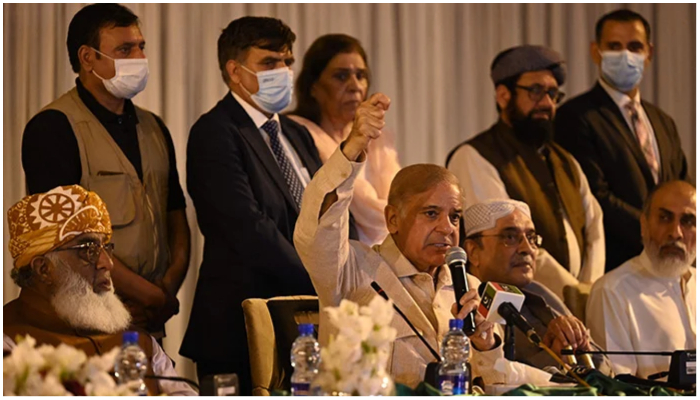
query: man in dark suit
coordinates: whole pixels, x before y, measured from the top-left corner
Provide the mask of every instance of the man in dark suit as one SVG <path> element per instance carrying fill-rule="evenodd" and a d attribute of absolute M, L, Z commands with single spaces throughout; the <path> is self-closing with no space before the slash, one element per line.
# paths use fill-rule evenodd
<path fill-rule="evenodd" d="M 654 47 L 650 42 L 650 25 L 642 16 L 629 10 L 616 10 L 602 17 L 596 24 L 596 41 L 591 44 L 591 57 L 599 67 L 600 77 L 593 89 L 569 101 L 561 107 L 555 120 L 556 140 L 578 160 L 603 211 L 606 243 L 606 272 L 642 252 L 639 219 L 643 202 L 654 185 L 676 179 L 690 180 L 688 166 L 673 119 L 657 107 L 641 99 L 639 89 L 644 69 L 650 64 Z"/>
<path fill-rule="evenodd" d="M 314 142 L 307 129 L 278 113 L 291 102 L 293 78 L 290 66 L 295 61 L 291 50 L 296 35 L 280 20 L 271 18 L 243 17 L 230 23 L 218 39 L 218 56 L 223 78 L 230 91 L 214 108 L 200 118 L 191 130 L 187 151 L 187 187 L 196 209 L 199 226 L 205 238 L 204 253 L 190 319 L 180 352 L 196 362 L 199 377 L 221 373 L 238 373 L 241 394 L 251 394 L 248 347 L 241 303 L 248 298 L 265 298 L 288 295 L 315 294 L 312 283 L 294 248 L 292 239 L 303 190 L 321 164 Z"/>

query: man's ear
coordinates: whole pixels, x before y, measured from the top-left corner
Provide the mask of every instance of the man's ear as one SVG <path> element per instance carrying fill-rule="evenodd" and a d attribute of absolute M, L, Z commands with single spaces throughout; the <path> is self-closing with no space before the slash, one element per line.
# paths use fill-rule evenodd
<path fill-rule="evenodd" d="M 509 89 L 505 85 L 501 84 L 496 87 L 496 101 L 499 106 L 501 110 L 505 110 L 510 100 L 512 95 Z"/>
<path fill-rule="evenodd" d="M 640 219 L 641 237 L 643 241 L 645 239 L 645 235 L 647 231 L 648 227 L 648 220 L 646 215 L 644 211 L 641 214 Z"/>
<path fill-rule="evenodd" d="M 30 267 L 32 270 L 34 276 L 41 282 L 46 284 L 50 284 L 52 280 L 50 273 L 52 266 L 48 259 L 43 255 L 41 256 L 35 256 L 30 262 Z"/>
<path fill-rule="evenodd" d="M 462 246 L 467 253 L 470 266 L 469 271 L 470 273 L 480 279 L 481 279 L 479 272 L 479 251 L 477 251 L 479 247 L 475 240 L 465 239 Z"/>
<path fill-rule="evenodd" d="M 398 231 L 398 225 L 399 213 L 397 207 L 388 204 L 385 208 L 384 212 L 387 229 L 390 234 L 396 234 Z"/>
<path fill-rule="evenodd" d="M 82 45 L 78 50 L 78 59 L 80 63 L 82 69 L 91 74 L 93 70 L 93 65 L 95 58 L 95 53 L 88 45 Z"/>
<path fill-rule="evenodd" d="M 238 69 L 241 67 L 238 64 L 235 60 L 228 60 L 225 66 L 228 76 L 231 82 L 235 85 L 236 85 L 240 84 L 241 80 Z"/>
<path fill-rule="evenodd" d="M 590 49 L 589 47 L 591 59 L 595 63 L 593 64 L 599 65 L 601 64 L 602 56 L 600 53 L 600 49 L 598 44 L 595 40 L 590 43 Z"/>

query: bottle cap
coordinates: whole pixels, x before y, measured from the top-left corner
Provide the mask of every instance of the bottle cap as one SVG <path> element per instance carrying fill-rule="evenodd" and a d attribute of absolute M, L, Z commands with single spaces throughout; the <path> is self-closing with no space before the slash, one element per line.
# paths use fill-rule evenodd
<path fill-rule="evenodd" d="M 129 344 L 138 343 L 139 333 L 135 331 L 125 331 L 123 334 L 123 344 Z"/>
<path fill-rule="evenodd" d="M 451 319 L 449 323 L 450 330 L 457 329 L 463 329 L 464 323 L 464 321 L 460 319 Z"/>
<path fill-rule="evenodd" d="M 314 332 L 314 325 L 312 324 L 307 323 L 303 323 L 298 325 L 298 330 L 300 335 L 312 335 Z"/>

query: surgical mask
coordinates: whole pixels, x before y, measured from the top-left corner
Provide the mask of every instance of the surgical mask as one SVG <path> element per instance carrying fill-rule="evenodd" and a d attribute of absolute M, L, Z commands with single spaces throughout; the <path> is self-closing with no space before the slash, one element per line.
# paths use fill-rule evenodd
<path fill-rule="evenodd" d="M 105 79 L 99 76 L 94 70 L 92 71 L 103 83 L 107 91 L 118 98 L 127 99 L 131 99 L 137 94 L 145 89 L 148 79 L 149 74 L 148 61 L 146 58 L 136 59 L 114 59 L 93 48 L 98 53 L 114 61 L 115 69 L 115 76 L 110 79 Z"/>
<path fill-rule="evenodd" d="M 604 79 L 622 92 L 627 92 L 635 88 L 640 82 L 643 76 L 646 54 L 633 53 L 627 50 L 621 51 L 605 51 L 600 53 L 602 57 L 601 70 Z"/>
<path fill-rule="evenodd" d="M 272 114 L 278 113 L 284 109 L 291 103 L 293 92 L 293 71 L 286 67 L 268 71 L 254 72 L 242 65 L 243 69 L 257 77 L 259 89 L 256 94 L 250 94 L 241 83 L 241 86 L 259 107 L 265 111 Z"/>

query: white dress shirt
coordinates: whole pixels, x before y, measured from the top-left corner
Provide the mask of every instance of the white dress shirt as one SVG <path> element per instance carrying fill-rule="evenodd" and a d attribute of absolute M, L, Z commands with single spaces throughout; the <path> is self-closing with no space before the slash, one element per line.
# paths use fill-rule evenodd
<path fill-rule="evenodd" d="M 608 84 L 601 78 L 599 78 L 598 82 L 619 108 L 629 128 L 636 138 L 636 130 L 633 124 L 629 110 L 625 106 L 632 100 L 637 104 L 636 109 L 642 123 L 644 124 L 649 135 L 654 156 L 660 167 L 661 163 L 659 149 L 653 127 L 641 103 L 641 97 L 639 89 L 634 98 L 630 99 L 628 95 L 617 90 Z M 658 181 L 658 176 L 653 177 Z"/>
<path fill-rule="evenodd" d="M 580 256 L 581 252 L 568 216 L 566 210 L 562 209 L 563 221 L 569 252 L 570 266 L 562 266 L 542 248 L 538 256 L 535 271 L 535 279 L 563 298 L 563 287 L 567 285 L 575 285 L 579 282 L 593 282 L 603 275 L 604 271 L 605 246 L 601 207 L 591 192 L 586 176 L 584 175 L 578 162 L 572 158 L 574 166 L 580 178 L 580 192 L 586 217 L 585 238 L 586 248 L 583 252 L 583 261 Z M 497 169 L 482 156 L 473 146 L 467 144 L 461 146 L 451 158 L 448 168 L 459 180 L 464 190 L 464 211 L 471 205 L 491 199 L 510 199 L 505 186 Z"/>
<path fill-rule="evenodd" d="M 153 337 L 151 337 L 153 349 L 153 355 L 150 361 L 153 372 L 157 376 L 179 377 L 171 360 L 166 354 L 161 347 Z M 198 395 L 187 383 L 183 382 L 164 380 L 159 380 L 158 383 L 161 392 L 169 396 L 196 396 Z M 7 335 L 3 334 L 3 352 L 11 352 L 16 346 L 15 342 Z"/>
<path fill-rule="evenodd" d="M 285 135 L 280 122 L 279 116 L 276 112 L 271 118 L 277 122 L 280 128 L 280 132 L 279 137 L 285 154 L 291 163 L 295 172 L 303 186 L 305 188 L 311 180 L 310 175 L 293 146 L 289 142 Z M 235 93 L 230 91 L 234 98 L 243 108 L 252 120 L 260 132 L 264 140 L 272 152 L 269 135 L 261 127 L 269 120 L 263 113 L 256 109 Z"/>
<path fill-rule="evenodd" d="M 670 351 L 696 348 L 696 269 L 689 266 L 687 272 L 681 278 L 670 278 L 657 276 L 651 266 L 651 261 L 644 251 L 641 255 L 629 260 L 621 266 L 605 275 L 594 284 L 587 304 L 586 325 L 591 331 L 592 339 L 608 351 Z M 670 356 L 610 356 L 616 374 L 632 374 L 646 379 L 649 375 L 669 370 Z"/>

